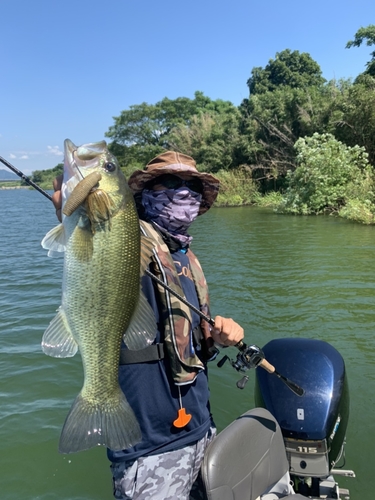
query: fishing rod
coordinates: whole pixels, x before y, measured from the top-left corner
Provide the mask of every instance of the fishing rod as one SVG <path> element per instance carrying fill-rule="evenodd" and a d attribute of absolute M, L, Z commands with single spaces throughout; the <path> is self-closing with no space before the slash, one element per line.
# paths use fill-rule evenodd
<path fill-rule="evenodd" d="M 305 390 L 276 371 L 275 367 L 264 358 L 264 353 L 258 346 L 254 345 L 249 346 L 242 341 L 234 345 L 239 351 L 236 361 L 231 360 L 228 356 L 224 356 L 218 364 L 219 368 L 228 360 L 237 371 L 243 372 L 255 367 L 260 366 L 265 369 L 268 373 L 276 375 L 291 390 L 298 396 L 302 396 Z M 146 269 L 145 273 L 152 279 L 177 298 L 212 326 L 215 324 L 214 320 L 190 303 L 182 296 L 168 285 L 161 280 L 151 272 Z M 35 183 L 28 177 L 6 160 L 0 156 L 0 161 L 14 172 L 20 177 L 51 201 L 53 197 Z M 249 378 L 245 375 L 236 385 L 242 390 Z"/>
<path fill-rule="evenodd" d="M 240 350 L 235 361 L 231 360 L 228 356 L 224 356 L 218 363 L 218 367 L 221 367 L 226 361 L 230 361 L 231 364 L 237 371 L 244 372 L 250 369 L 259 366 L 265 369 L 268 373 L 276 375 L 284 384 L 298 396 L 303 396 L 305 390 L 298 385 L 279 373 L 272 364 L 265 359 L 263 351 L 258 346 L 254 345 L 249 346 L 242 341 L 240 341 L 233 346 Z M 146 274 L 186 305 L 212 326 L 216 325 L 215 324 L 214 320 L 192 304 L 188 302 L 185 298 L 161 280 L 146 268 Z M 241 380 L 237 382 L 237 387 L 243 389 L 249 378 L 248 376 L 244 376 Z"/>
<path fill-rule="evenodd" d="M 52 201 L 52 196 L 50 195 L 38 185 L 32 181 L 32 180 L 19 170 L 6 160 L 2 157 L 0 155 L 0 161 L 17 175 L 21 178 L 28 184 L 34 188 L 42 194 L 51 201 Z"/>

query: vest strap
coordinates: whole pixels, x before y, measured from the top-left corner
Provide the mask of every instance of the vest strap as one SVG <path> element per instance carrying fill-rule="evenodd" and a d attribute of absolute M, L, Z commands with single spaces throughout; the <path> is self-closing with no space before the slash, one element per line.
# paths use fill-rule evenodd
<path fill-rule="evenodd" d="M 121 349 L 120 356 L 120 365 L 149 362 L 150 361 L 156 361 L 160 360 L 164 358 L 164 347 L 162 343 L 151 345 L 143 349 L 137 350 Z"/>

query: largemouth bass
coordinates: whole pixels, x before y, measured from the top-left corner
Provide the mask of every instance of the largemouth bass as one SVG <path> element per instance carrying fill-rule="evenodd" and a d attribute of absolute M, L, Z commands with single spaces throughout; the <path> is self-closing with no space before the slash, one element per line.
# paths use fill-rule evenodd
<path fill-rule="evenodd" d="M 141 440 L 140 427 L 118 383 L 119 360 L 122 337 L 130 349 L 139 349 L 151 344 L 155 337 L 156 327 L 154 314 L 140 288 L 140 277 L 147 265 L 152 249 L 147 242 L 141 246 L 139 222 L 132 194 L 115 158 L 108 150 L 105 141 L 76 147 L 68 138 L 64 144 L 65 154 L 62 193 L 63 222 L 48 233 L 42 241 L 42 246 L 49 250 L 50 256 L 57 252 L 65 252 L 62 291 L 62 302 L 55 317 L 43 335 L 42 348 L 46 354 L 56 357 L 70 357 L 80 350 L 84 372 L 84 383 L 81 391 L 74 402 L 64 424 L 60 438 L 59 452 L 69 453 L 87 449 L 97 445 L 104 445 L 113 450 L 120 450 L 132 446 Z"/>

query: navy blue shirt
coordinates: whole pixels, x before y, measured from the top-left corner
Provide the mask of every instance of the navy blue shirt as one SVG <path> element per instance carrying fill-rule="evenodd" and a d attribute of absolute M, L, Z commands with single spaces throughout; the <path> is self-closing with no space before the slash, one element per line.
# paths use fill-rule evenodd
<path fill-rule="evenodd" d="M 173 382 L 167 353 L 163 360 L 134 364 L 120 365 L 119 377 L 120 385 L 139 422 L 142 433 L 142 441 L 131 448 L 115 452 L 108 449 L 108 458 L 112 461 L 134 460 L 141 456 L 148 456 L 178 449 L 194 443 L 203 437 L 213 423 L 210 411 L 207 368 L 199 373 L 195 381 L 191 384 L 180 386 L 183 407 L 192 417 L 188 425 L 182 429 L 174 427 L 173 422 L 177 417 L 180 406 L 178 387 Z M 194 283 L 192 279 L 189 261 L 185 253 L 179 250 L 171 254 L 177 270 L 186 299 L 199 309 L 198 299 Z M 158 331 L 155 343 L 163 342 L 163 325 L 159 321 L 158 297 L 155 293 L 155 284 L 149 276 L 143 276 L 142 281 L 142 288 L 155 313 L 158 324 Z M 196 313 L 192 312 L 192 329 L 199 325 L 200 319 Z"/>

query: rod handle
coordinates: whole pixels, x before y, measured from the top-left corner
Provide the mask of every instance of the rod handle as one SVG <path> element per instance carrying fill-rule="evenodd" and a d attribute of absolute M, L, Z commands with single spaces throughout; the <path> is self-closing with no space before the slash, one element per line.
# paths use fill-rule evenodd
<path fill-rule="evenodd" d="M 271 364 L 265 359 L 264 359 L 262 360 L 261 360 L 258 366 L 260 366 L 265 369 L 268 373 L 274 373 L 275 371 L 275 367 Z"/>

